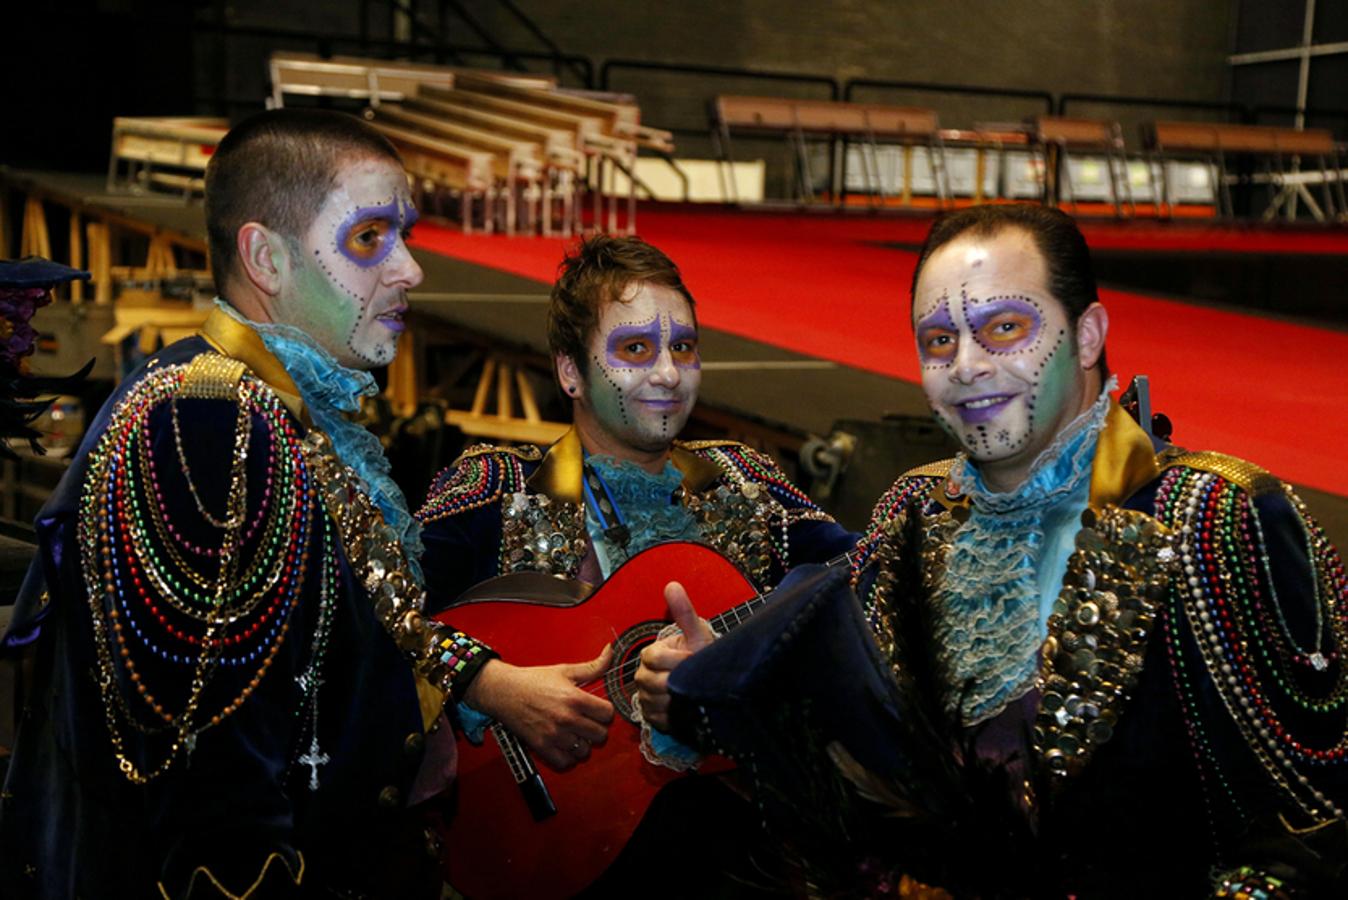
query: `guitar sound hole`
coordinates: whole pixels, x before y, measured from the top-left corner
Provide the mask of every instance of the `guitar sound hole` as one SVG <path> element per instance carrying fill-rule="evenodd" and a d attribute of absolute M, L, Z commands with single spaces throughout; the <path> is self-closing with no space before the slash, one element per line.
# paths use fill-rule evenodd
<path fill-rule="evenodd" d="M 635 685 L 634 679 L 639 663 L 640 651 L 655 641 L 659 633 L 668 623 L 656 620 L 639 623 L 621 634 L 614 643 L 614 663 L 605 676 L 605 690 L 618 715 L 631 723 L 636 724 L 634 704 Z"/>

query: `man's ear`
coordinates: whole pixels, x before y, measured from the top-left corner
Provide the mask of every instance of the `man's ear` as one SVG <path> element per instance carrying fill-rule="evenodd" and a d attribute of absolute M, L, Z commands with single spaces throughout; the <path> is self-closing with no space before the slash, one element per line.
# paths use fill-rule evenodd
<path fill-rule="evenodd" d="M 1094 368 L 1104 352 L 1109 324 L 1108 313 L 1103 305 L 1097 302 L 1091 304 L 1081 315 L 1077 322 L 1076 333 L 1077 348 L 1081 366 L 1085 371 Z"/>
<path fill-rule="evenodd" d="M 554 356 L 555 370 L 559 384 L 564 393 L 573 398 L 578 398 L 584 386 L 584 380 L 579 368 L 572 357 L 566 354 L 559 353 Z"/>
<path fill-rule="evenodd" d="M 256 289 L 266 295 L 273 297 L 280 293 L 284 280 L 288 273 L 290 261 L 288 257 L 286 243 L 280 234 L 257 222 L 248 222 L 240 227 L 236 236 L 236 248 L 240 273 Z"/>

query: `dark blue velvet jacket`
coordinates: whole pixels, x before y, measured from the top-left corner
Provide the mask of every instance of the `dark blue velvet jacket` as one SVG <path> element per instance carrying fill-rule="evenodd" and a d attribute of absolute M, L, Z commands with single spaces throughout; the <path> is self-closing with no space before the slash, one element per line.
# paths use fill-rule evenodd
<path fill-rule="evenodd" d="M 256 689 L 231 717 L 201 733 L 194 753 L 145 786 L 133 785 L 118 769 L 96 680 L 99 670 L 76 530 L 82 491 L 92 452 L 107 428 L 112 412 L 151 370 L 184 364 L 213 347 L 201 336 L 167 346 L 126 379 L 94 419 L 69 469 L 36 521 L 42 549 L 18 603 L 7 644 L 36 643 L 35 672 L 0 806 L 0 895 L 7 897 L 219 896 L 217 884 L 238 895 L 256 883 L 258 896 L 301 893 L 318 895 L 333 887 L 355 896 L 382 896 L 389 890 L 386 867 L 411 834 L 422 860 L 426 859 L 420 827 L 410 824 L 402 804 L 423 753 L 423 718 L 410 668 L 373 612 L 369 596 L 353 578 L 339 544 L 334 610 L 318 701 L 320 745 L 331 761 L 319 769 L 320 788 L 309 790 L 310 768 L 293 763 L 301 751 L 300 691 L 296 681 L 309 659 L 319 607 L 321 526 L 311 532 L 305 567 L 303 589 L 287 623 L 287 637 Z M 185 399 L 178 401 L 183 451 L 207 509 L 223 510 L 230 483 L 237 404 L 231 400 Z M 184 486 L 165 402 L 150 414 L 150 445 L 164 481 L 166 518 L 187 533 L 200 518 Z M 131 640 L 135 664 L 173 712 L 180 708 L 192 668 L 172 665 Z M 255 413 L 246 476 L 250 498 L 266 483 L 268 421 Z M 279 364 L 258 341 L 244 348 L 224 347 L 275 388 L 289 382 Z M 226 705 L 257 670 L 251 665 L 216 673 L 202 705 Z M 121 721 L 128 756 L 152 768 L 165 752 L 163 740 L 147 739 Z M 306 427 L 291 415 L 297 435 Z"/>
<path fill-rule="evenodd" d="M 1342 819 L 1326 821 L 1331 804 L 1348 807 L 1348 760 L 1299 758 L 1296 768 L 1324 798 L 1316 801 L 1299 782 L 1296 791 L 1320 811 L 1310 818 L 1258 758 L 1343 747 L 1348 730 L 1343 615 L 1348 591 L 1339 557 L 1276 479 L 1247 463 L 1217 454 L 1154 453 L 1141 431 L 1116 408 L 1101 442 L 1092 483 L 1092 508 L 1113 505 L 1169 527 L 1174 555 L 1143 546 L 1137 532 L 1121 533 L 1101 543 L 1111 563 L 1089 580 L 1094 602 L 1127 598 L 1143 588 L 1139 559 L 1157 555 L 1176 564 L 1156 590 L 1145 635 L 1124 653 L 1110 643 L 1129 628 L 1093 629 L 1098 606 L 1082 609 L 1083 582 L 1070 582 L 1061 596 L 1066 616 L 1049 627 L 1040 685 L 984 723 L 966 730 L 949 721 L 945 699 L 959 687 L 944 684 L 927 606 L 934 563 L 928 532 L 956 526 L 963 499 L 946 486 L 947 463 L 908 473 L 882 500 L 862 545 L 862 563 L 852 576 L 807 567 L 790 575 L 765 611 L 679 668 L 670 679 L 676 732 L 709 748 L 752 761 L 769 819 L 836 888 L 865 895 L 894 872 L 977 896 L 1206 896 L 1211 872 L 1245 865 L 1283 877 L 1319 896 L 1341 896 L 1348 885 L 1348 832 Z M 1109 681 L 1109 731 L 1044 705 L 1052 689 L 1089 699 L 1098 675 Z M 1259 720 L 1231 690 L 1231 672 L 1242 671 L 1244 697 L 1258 693 L 1286 733 L 1285 741 L 1259 732 Z M 1328 666 L 1321 672 L 1310 658 L 1291 660 L 1275 645 L 1287 639 L 1309 652 L 1319 633 Z M 1062 665 L 1085 646 L 1100 664 L 1089 678 Z M 1289 670 L 1301 692 L 1328 705 L 1318 713 L 1296 703 L 1286 689 Z M 1054 774 L 1054 752 L 1069 745 L 1081 749 L 1064 774 Z M 1244 649 L 1244 668 L 1211 648 Z M 1261 611 L 1235 601 L 1238 590 L 1260 598 Z M 1061 740 L 1067 732 L 1099 736 L 1070 745 Z M 1264 555 L 1281 612 L 1273 611 Z M 1197 613 L 1207 609 L 1217 623 L 1208 631 Z M 1066 670 L 1060 690 L 1042 679 Z"/>

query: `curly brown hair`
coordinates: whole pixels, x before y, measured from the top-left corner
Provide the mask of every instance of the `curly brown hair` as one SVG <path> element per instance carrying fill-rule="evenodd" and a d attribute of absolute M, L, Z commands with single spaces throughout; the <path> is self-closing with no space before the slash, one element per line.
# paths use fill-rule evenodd
<path fill-rule="evenodd" d="M 631 286 L 649 283 L 675 290 L 686 299 L 696 324 L 696 310 L 694 298 L 684 284 L 679 269 L 662 251 L 638 237 L 616 237 L 600 233 L 585 240 L 565 257 L 559 268 L 559 275 L 552 289 L 548 313 L 548 341 L 552 356 L 563 355 L 573 360 L 584 374 L 587 370 L 587 347 L 596 328 L 603 305 L 613 302 L 626 302 Z"/>

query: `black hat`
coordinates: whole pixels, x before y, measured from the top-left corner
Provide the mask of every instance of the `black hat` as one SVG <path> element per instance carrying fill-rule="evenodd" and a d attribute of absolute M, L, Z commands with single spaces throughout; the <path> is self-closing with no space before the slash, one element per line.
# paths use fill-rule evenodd
<path fill-rule="evenodd" d="M 34 256 L 18 260 L 0 260 L 0 288 L 28 288 L 53 287 L 74 280 L 88 280 L 92 277 L 88 271 L 80 270 L 39 257 Z"/>

